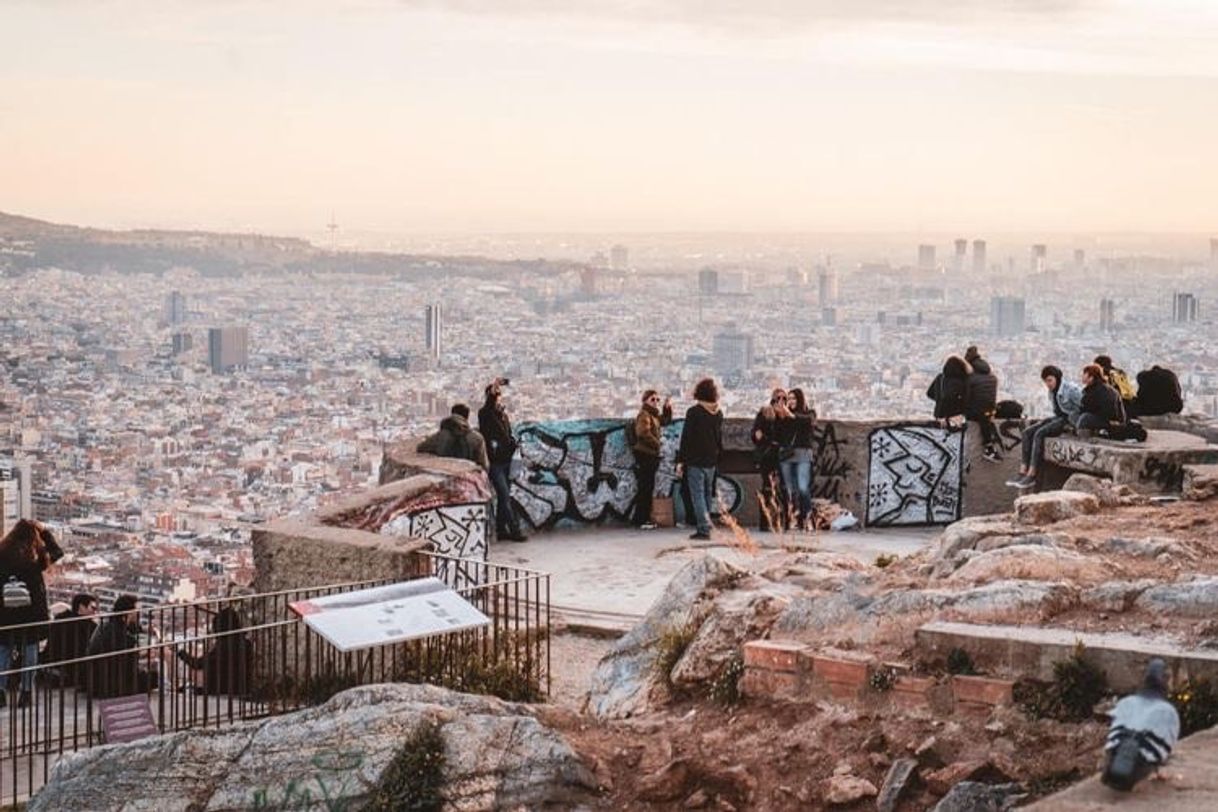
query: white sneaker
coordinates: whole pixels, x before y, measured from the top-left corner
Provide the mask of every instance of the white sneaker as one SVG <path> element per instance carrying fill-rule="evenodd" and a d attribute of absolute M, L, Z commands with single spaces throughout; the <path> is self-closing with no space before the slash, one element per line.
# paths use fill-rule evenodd
<path fill-rule="evenodd" d="M 654 523 L 649 522 L 641 524 L 637 529 L 646 531 L 653 530 L 657 529 L 658 525 Z"/>

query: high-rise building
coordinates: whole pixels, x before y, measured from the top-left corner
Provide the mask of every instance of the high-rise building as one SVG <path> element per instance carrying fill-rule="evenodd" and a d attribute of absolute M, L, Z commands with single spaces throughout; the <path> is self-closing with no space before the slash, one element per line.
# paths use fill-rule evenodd
<path fill-rule="evenodd" d="M 11 457 L 0 458 L 0 539 L 22 518 L 30 519 L 34 518 L 32 503 L 31 467 L 28 461 Z"/>
<path fill-rule="evenodd" d="M 926 244 L 922 244 L 918 246 L 918 268 L 921 270 L 933 270 L 935 267 L 935 256 L 936 250 L 934 245 Z"/>
<path fill-rule="evenodd" d="M 1080 269 L 1084 267 L 1086 259 L 1086 254 L 1084 249 L 1075 249 L 1073 253 L 1074 265 L 1075 267 Z"/>
<path fill-rule="evenodd" d="M 1103 298 L 1100 302 L 1100 309 L 1099 328 L 1101 332 L 1112 332 L 1115 327 L 1115 304 L 1113 300 L 1108 298 Z"/>
<path fill-rule="evenodd" d="M 984 274 L 987 270 L 987 245 L 985 240 L 973 240 L 973 261 L 972 265 L 974 275 Z"/>
<path fill-rule="evenodd" d="M 752 367 L 754 359 L 754 337 L 735 328 L 728 328 L 717 333 L 713 338 L 713 361 L 717 372 L 724 375 L 745 372 Z"/>
<path fill-rule="evenodd" d="M 215 327 L 209 329 L 208 338 L 209 362 L 213 374 L 224 374 L 235 369 L 245 369 L 248 365 L 248 328 L 244 326 L 230 326 L 221 328 Z"/>
<path fill-rule="evenodd" d="M 1043 272 L 1046 268 L 1047 256 L 1047 245 L 1043 244 L 1032 244 L 1030 252 L 1030 263 L 1029 268 L 1030 272 L 1035 273 Z"/>
<path fill-rule="evenodd" d="M 581 293 L 587 297 L 594 297 L 597 293 L 599 289 L 600 276 L 600 269 L 589 266 L 583 268 L 580 273 L 581 289 Z"/>
<path fill-rule="evenodd" d="M 432 303 L 425 306 L 425 346 L 432 358 L 438 360 L 442 351 L 442 307 L 440 303 Z"/>
<path fill-rule="evenodd" d="M 171 326 L 175 326 L 184 323 L 186 319 L 186 301 L 184 295 L 180 292 L 174 289 L 166 298 L 164 305 L 164 321 Z"/>
<path fill-rule="evenodd" d="M 817 269 L 818 295 L 818 301 L 822 308 L 834 305 L 838 302 L 840 292 L 837 271 L 831 267 L 822 266 Z"/>
<path fill-rule="evenodd" d="M 953 264 L 952 268 L 954 273 L 958 275 L 963 273 L 964 269 L 968 246 L 968 241 L 965 239 L 955 239 L 954 244 Z"/>
<path fill-rule="evenodd" d="M 1192 293 L 1182 292 L 1177 292 L 1173 298 L 1173 322 L 1178 323 L 1187 323 L 1196 321 L 1198 310 L 1198 300 Z"/>
<path fill-rule="evenodd" d="M 699 293 L 704 296 L 710 296 L 717 295 L 719 291 L 719 276 L 718 271 L 711 269 L 704 269 L 699 272 L 698 280 L 699 286 Z"/>
<path fill-rule="evenodd" d="M 610 248 L 609 260 L 611 269 L 618 271 L 625 271 L 628 267 L 628 250 L 624 245 L 616 244 Z"/>
<path fill-rule="evenodd" d="M 191 333 L 178 331 L 172 335 L 172 353 L 176 356 L 191 351 L 193 347 L 193 337 Z"/>
<path fill-rule="evenodd" d="M 1216 270 L 1218 270 L 1218 237 L 1210 238 L 1210 262 L 1212 267 Z"/>
<path fill-rule="evenodd" d="M 751 281 L 749 270 L 723 270 L 718 273 L 718 293 L 722 295 L 743 295 L 749 293 Z"/>
<path fill-rule="evenodd" d="M 828 327 L 836 327 L 837 323 L 837 308 L 832 306 L 823 307 L 821 313 L 821 325 Z"/>
<path fill-rule="evenodd" d="M 1025 301 L 1022 297 L 1008 296 L 998 296 L 991 299 L 991 305 L 990 326 L 992 334 L 998 336 L 1012 336 L 1022 334 L 1025 328 Z"/>

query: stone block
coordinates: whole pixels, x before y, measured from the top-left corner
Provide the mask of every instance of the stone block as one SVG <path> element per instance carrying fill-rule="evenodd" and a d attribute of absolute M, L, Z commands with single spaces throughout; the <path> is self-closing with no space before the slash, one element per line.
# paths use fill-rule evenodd
<path fill-rule="evenodd" d="M 1024 524 L 1042 525 L 1098 512 L 1100 508 L 1099 500 L 1093 495 L 1074 491 L 1051 491 L 1046 493 L 1040 493 L 1023 496 L 1015 500 L 1015 513 L 1017 521 Z"/>
<path fill-rule="evenodd" d="M 832 655 L 820 654 L 814 654 L 812 658 L 813 666 L 812 670 L 814 677 L 827 683 L 836 683 L 861 688 L 867 684 L 870 667 L 870 660 L 863 658 L 849 657 L 837 654 Z"/>
<path fill-rule="evenodd" d="M 740 692 L 748 698 L 773 700 L 778 699 L 796 699 L 803 693 L 803 683 L 799 674 L 788 672 L 773 671 L 757 668 L 746 668 L 739 684 Z"/>
<path fill-rule="evenodd" d="M 1200 465 L 1186 465 L 1183 469 L 1183 481 L 1182 494 L 1185 499 L 1196 501 L 1204 501 L 1218 496 L 1218 465 Z"/>
<path fill-rule="evenodd" d="M 1010 680 L 979 676 L 956 675 L 952 679 L 953 694 L 957 702 L 965 702 L 991 706 L 1008 705 L 1013 702 L 1013 692 L 1014 682 Z"/>
<path fill-rule="evenodd" d="M 799 668 L 799 654 L 807 648 L 804 644 L 766 640 L 755 640 L 744 643 L 743 658 L 746 667 L 785 672 L 796 672 Z"/>

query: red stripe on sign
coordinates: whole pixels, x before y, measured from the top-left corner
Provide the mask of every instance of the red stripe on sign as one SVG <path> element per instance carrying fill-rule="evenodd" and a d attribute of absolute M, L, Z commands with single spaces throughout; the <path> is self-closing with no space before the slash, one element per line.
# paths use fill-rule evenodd
<path fill-rule="evenodd" d="M 312 614 L 319 613 L 323 610 L 310 601 L 298 601 L 289 603 L 289 608 L 298 615 L 302 617 Z"/>

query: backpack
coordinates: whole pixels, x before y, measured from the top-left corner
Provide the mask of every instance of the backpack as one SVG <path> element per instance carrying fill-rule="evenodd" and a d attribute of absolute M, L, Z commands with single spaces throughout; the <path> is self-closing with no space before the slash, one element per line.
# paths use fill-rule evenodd
<path fill-rule="evenodd" d="M 1010 420 L 1019 419 L 1023 417 L 1023 407 L 1019 402 L 1012 400 L 1004 400 L 997 403 L 994 415 L 997 419 Z"/>
<path fill-rule="evenodd" d="M 10 576 L 8 580 L 3 586 L 2 601 L 4 608 L 22 608 L 31 606 L 32 602 L 28 588 L 25 583 L 14 576 Z"/>
<path fill-rule="evenodd" d="M 1137 419 L 1131 419 L 1122 424 L 1111 426 L 1098 432 L 1099 436 L 1116 441 L 1128 441 L 1145 442 L 1148 436 L 1147 432 L 1143 425 Z"/>
<path fill-rule="evenodd" d="M 1136 392 L 1125 371 L 1114 366 L 1107 374 L 1108 381 L 1118 392 L 1123 401 L 1133 400 L 1136 396 Z"/>

